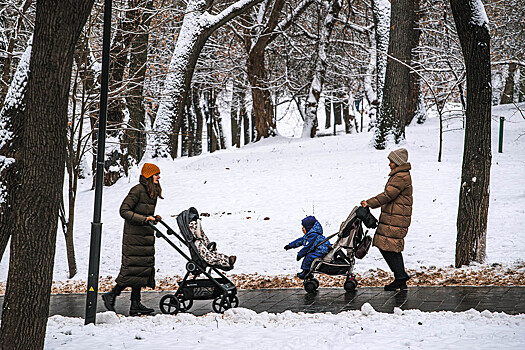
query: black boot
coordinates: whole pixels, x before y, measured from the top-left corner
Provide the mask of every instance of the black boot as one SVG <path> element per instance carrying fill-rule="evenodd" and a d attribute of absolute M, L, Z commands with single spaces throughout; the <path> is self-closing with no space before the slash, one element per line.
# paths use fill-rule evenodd
<path fill-rule="evenodd" d="M 154 310 L 154 309 L 144 306 L 140 301 L 141 300 L 132 300 L 129 315 L 132 316 L 148 315 L 155 311 Z"/>
<path fill-rule="evenodd" d="M 396 291 L 397 289 L 404 290 L 408 289 L 408 288 L 406 284 L 407 280 L 411 278 L 410 277 L 409 275 L 408 277 L 400 279 L 396 279 L 391 283 L 387 285 L 385 285 L 384 290 L 387 291 Z"/>
<path fill-rule="evenodd" d="M 108 311 L 112 311 L 115 312 L 115 303 L 117 295 L 117 294 L 112 291 L 105 293 L 102 296 L 102 300 L 103 298 L 104 305 Z"/>

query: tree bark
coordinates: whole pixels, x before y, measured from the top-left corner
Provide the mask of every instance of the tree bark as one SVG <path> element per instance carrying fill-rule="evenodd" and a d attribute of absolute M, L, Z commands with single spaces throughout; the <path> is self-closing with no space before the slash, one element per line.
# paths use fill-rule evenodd
<path fill-rule="evenodd" d="M 520 67 L 520 90 L 518 94 L 518 101 L 520 102 L 524 102 L 525 100 L 525 67 Z"/>
<path fill-rule="evenodd" d="M 25 106 L 24 97 L 26 93 L 27 84 L 29 73 L 29 65 L 32 46 L 31 39 L 20 61 L 6 96 L 6 102 L 3 107 L 0 114 L 0 227 L 0 258 L 2 258 L 12 233 L 12 228 L 11 224 L 14 218 L 14 196 L 20 184 L 20 179 L 17 168 L 18 167 L 17 160 L 19 157 L 23 136 L 24 114 Z"/>
<path fill-rule="evenodd" d="M 376 115 L 379 116 L 379 112 L 383 97 L 383 92 L 387 63 L 387 54 L 389 47 L 389 42 L 391 15 L 390 17 L 391 7 L 389 0 L 372 0 L 372 7 L 373 19 L 375 27 L 375 55 L 371 53 L 371 59 L 375 59 L 376 67 L 376 86 L 377 92 L 374 101 L 374 97 L 369 90 L 367 96 L 372 104 L 376 101 L 377 107 Z"/>
<path fill-rule="evenodd" d="M 16 164 L 19 171 L 20 185 L 15 194 L 13 220 L 7 224 L 12 230 L 10 262 L 6 294 L 4 300 L 0 333 L 0 346 L 4 349 L 34 349 L 43 348 L 48 317 L 59 208 L 63 190 L 64 168 L 66 157 L 68 97 L 73 57 L 76 42 L 93 4 L 94 0 L 77 1 L 39 0 L 37 5 L 33 44 L 25 103 L 24 118 L 20 154 Z"/>
<path fill-rule="evenodd" d="M 245 16 L 242 20 L 245 27 L 244 34 L 244 42 L 245 48 L 248 54 L 247 65 L 247 73 L 252 92 L 252 131 L 255 130 L 255 135 L 252 135 L 252 139 L 259 140 L 276 134 L 275 115 L 269 87 L 267 81 L 267 72 L 265 64 L 265 52 L 268 45 L 292 24 L 293 20 L 305 11 L 313 1 L 311 0 L 302 0 L 287 17 L 279 22 L 285 4 L 285 0 L 274 0 L 266 2 L 263 8 L 259 13 L 268 18 L 266 23 L 262 23 L 258 15 L 256 16 L 258 21 L 254 23 L 249 16 Z M 249 138 L 245 138 L 245 144 L 249 142 Z M 269 10 L 269 5 L 273 6 Z"/>
<path fill-rule="evenodd" d="M 483 262 L 486 250 L 487 218 L 488 214 L 491 158 L 491 98 L 492 93 L 491 82 L 490 35 L 484 9 L 480 0 L 469 1 L 461 0 L 451 0 L 451 5 L 462 50 L 466 68 L 467 90 L 467 103 L 464 148 L 458 213 L 457 220 L 457 233 L 455 266 L 459 267 L 474 262 Z"/>
<path fill-rule="evenodd" d="M 513 102 L 514 101 L 513 96 L 514 98 L 514 89 L 515 75 L 517 68 L 517 64 L 515 63 L 510 63 L 508 67 L 508 75 L 506 79 L 505 85 L 501 98 L 500 104 L 509 104 Z"/>
<path fill-rule="evenodd" d="M 377 127 L 374 137 L 374 148 L 384 150 L 389 142 L 398 143 L 405 138 L 405 127 L 414 117 L 417 105 L 417 98 L 419 91 L 415 74 L 405 65 L 397 61 L 398 60 L 410 66 L 412 61 L 412 51 L 418 45 L 419 37 L 419 31 L 417 27 L 417 20 L 418 0 L 393 0 L 391 7 L 391 21 L 387 64 L 383 96 L 377 122 Z"/>
<path fill-rule="evenodd" d="M 193 105 L 193 109 L 195 113 L 196 121 L 196 128 L 195 141 L 193 147 L 194 148 L 193 153 L 194 155 L 198 155 L 202 154 L 202 140 L 203 122 L 203 118 L 204 120 L 202 109 L 200 105 L 199 90 L 195 85 L 192 89 L 192 96 L 191 100 Z"/>
<path fill-rule="evenodd" d="M 241 136 L 242 122 L 244 118 L 244 114 L 246 113 L 244 106 L 245 100 L 245 91 L 243 85 L 238 83 L 237 81 L 233 81 L 233 89 L 231 111 L 231 124 L 232 142 L 232 146 L 239 148 L 241 145 Z"/>
<path fill-rule="evenodd" d="M 159 136 L 152 140 L 154 148 L 153 157 L 167 157 L 176 158 L 178 151 L 178 138 L 186 100 L 191 87 L 191 83 L 195 67 L 201 51 L 207 40 L 212 33 L 230 20 L 238 16 L 263 0 L 242 0 L 230 6 L 217 15 L 211 16 L 208 11 L 211 4 L 203 0 L 193 0 L 188 3 L 183 22 L 170 64 L 169 73 L 166 79 L 163 95 L 169 98 L 161 101 L 154 125 L 155 131 L 160 131 Z"/>
<path fill-rule="evenodd" d="M 268 21 L 258 35 L 257 40 L 253 41 L 251 36 L 252 34 L 250 29 L 245 29 L 245 45 L 248 52 L 247 67 L 247 73 L 252 92 L 252 112 L 254 116 L 256 135 L 255 141 L 265 138 L 275 134 L 275 119 L 271 96 L 267 82 L 267 73 L 265 65 L 265 52 L 266 48 L 274 38 L 270 35 L 275 29 L 279 23 L 278 21 L 285 3 L 285 0 L 274 0 L 273 5 L 268 15 Z"/>
<path fill-rule="evenodd" d="M 25 16 L 33 1 L 34 0 L 24 0 L 18 10 L 18 15 L 16 21 L 15 20 L 16 25 L 11 36 L 5 53 L 5 57 L 1 58 L 0 60 L 2 68 L 2 76 L 0 80 L 1 83 L 0 88 L 0 109 L 2 109 L 7 92 L 9 87 L 9 83 L 11 74 L 11 65 L 16 42 L 19 38 L 18 37 L 19 32 L 23 24 L 23 20 Z"/>
<path fill-rule="evenodd" d="M 321 12 L 323 16 L 321 23 L 320 33 L 315 58 L 316 61 L 312 79 L 308 88 L 308 96 L 305 105 L 305 121 L 303 125 L 302 137 L 311 137 L 315 136 L 318 123 L 317 118 L 317 113 L 320 96 L 323 90 L 325 78 L 326 70 L 328 66 L 328 50 L 330 40 L 335 23 L 342 6 L 341 0 L 326 0 L 322 2 L 322 8 Z"/>
<path fill-rule="evenodd" d="M 151 21 L 151 14 L 146 12 L 153 9 L 153 0 L 132 0 L 132 7 L 143 6 L 135 15 L 139 24 L 136 27 L 137 32 L 134 36 L 131 42 L 129 68 L 131 80 L 131 85 L 129 91 L 129 95 L 126 99 L 126 103 L 129 113 L 129 127 L 136 130 L 127 130 L 124 137 L 124 143 L 127 144 L 127 149 L 129 157 L 137 163 L 141 160 L 146 148 L 146 139 L 144 131 L 145 127 L 144 89 L 144 83 L 146 74 L 149 36 L 149 32 Z"/>
<path fill-rule="evenodd" d="M 327 95 L 326 93 L 324 102 L 325 116 L 325 129 L 327 129 L 331 127 L 331 103 L 332 105 L 331 98 L 331 97 L 328 93 Z"/>

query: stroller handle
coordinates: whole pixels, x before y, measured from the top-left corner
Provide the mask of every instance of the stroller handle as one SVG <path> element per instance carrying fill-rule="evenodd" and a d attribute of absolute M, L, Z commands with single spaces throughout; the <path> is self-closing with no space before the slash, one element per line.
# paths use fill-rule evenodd
<path fill-rule="evenodd" d="M 170 235 L 176 235 L 175 231 L 170 228 L 172 227 L 170 227 L 162 220 L 157 221 L 164 226 L 167 230 L 167 234 Z"/>

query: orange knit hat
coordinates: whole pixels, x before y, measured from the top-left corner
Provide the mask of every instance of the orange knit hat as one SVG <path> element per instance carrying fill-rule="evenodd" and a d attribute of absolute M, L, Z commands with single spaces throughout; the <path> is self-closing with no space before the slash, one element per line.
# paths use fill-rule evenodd
<path fill-rule="evenodd" d="M 142 175 L 146 178 L 148 178 L 156 174 L 160 173 L 160 168 L 154 164 L 150 163 L 144 163 L 144 164 L 141 171 L 141 175 Z"/>

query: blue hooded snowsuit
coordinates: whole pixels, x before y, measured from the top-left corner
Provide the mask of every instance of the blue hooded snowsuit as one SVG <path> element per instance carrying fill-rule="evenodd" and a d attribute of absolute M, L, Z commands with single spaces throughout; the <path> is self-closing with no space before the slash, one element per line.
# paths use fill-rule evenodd
<path fill-rule="evenodd" d="M 289 243 L 290 248 L 296 248 L 300 246 L 305 246 L 298 252 L 297 261 L 304 257 L 301 267 L 304 270 L 309 270 L 312 262 L 316 258 L 323 257 L 330 250 L 331 246 L 330 242 L 328 240 L 320 245 L 319 247 L 315 248 L 319 243 L 326 239 L 323 235 L 323 230 L 321 225 L 316 219 L 315 223 L 309 231 L 303 236 Z"/>

